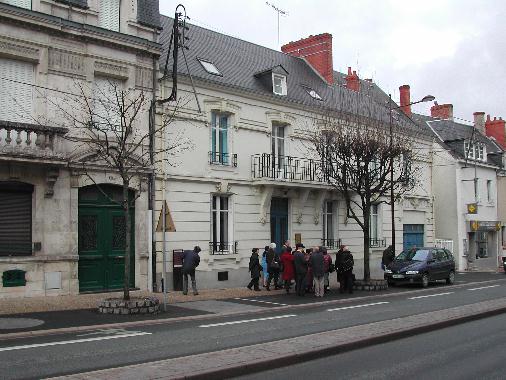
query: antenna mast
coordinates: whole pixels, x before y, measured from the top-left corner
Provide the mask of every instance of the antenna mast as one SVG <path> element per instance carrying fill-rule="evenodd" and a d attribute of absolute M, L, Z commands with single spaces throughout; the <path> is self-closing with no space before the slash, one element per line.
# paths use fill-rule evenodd
<path fill-rule="evenodd" d="M 288 12 L 281 9 L 275 5 L 268 2 L 265 4 L 273 8 L 277 13 L 277 31 L 278 47 L 280 44 L 280 15 L 284 17 L 288 16 L 289 14 Z"/>

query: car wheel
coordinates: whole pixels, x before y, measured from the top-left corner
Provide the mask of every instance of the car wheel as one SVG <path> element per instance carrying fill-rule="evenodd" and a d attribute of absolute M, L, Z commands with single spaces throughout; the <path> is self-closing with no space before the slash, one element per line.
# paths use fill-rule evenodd
<path fill-rule="evenodd" d="M 421 284 L 423 288 L 424 288 L 428 287 L 429 283 L 429 277 L 427 273 L 424 273 L 422 277 L 422 282 Z"/>
<path fill-rule="evenodd" d="M 449 285 L 453 285 L 455 281 L 455 273 L 454 271 L 450 271 L 448 276 L 446 280 L 446 283 Z"/>

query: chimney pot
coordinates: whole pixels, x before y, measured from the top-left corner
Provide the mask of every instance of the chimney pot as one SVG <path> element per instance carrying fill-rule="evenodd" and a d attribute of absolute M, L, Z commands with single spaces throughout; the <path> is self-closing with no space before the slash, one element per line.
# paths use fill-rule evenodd
<path fill-rule="evenodd" d="M 400 99 L 400 108 L 406 115 L 411 116 L 412 114 L 410 102 L 410 86 L 408 85 L 403 85 L 399 87 Z"/>
<path fill-rule="evenodd" d="M 442 104 L 440 105 L 435 105 L 431 107 L 431 117 L 443 119 L 446 119 L 453 120 L 453 105 L 451 104 Z"/>
<path fill-rule="evenodd" d="M 360 83 L 358 75 L 357 75 L 355 69 L 352 73 L 351 67 L 348 67 L 348 74 L 346 77 L 346 87 L 350 90 L 358 92 L 360 91 Z"/>

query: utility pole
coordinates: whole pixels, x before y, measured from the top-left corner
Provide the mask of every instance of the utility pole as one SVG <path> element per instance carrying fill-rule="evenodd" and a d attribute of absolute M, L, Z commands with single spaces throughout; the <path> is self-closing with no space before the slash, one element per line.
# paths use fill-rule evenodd
<path fill-rule="evenodd" d="M 288 12 L 281 9 L 275 5 L 268 2 L 265 4 L 273 8 L 277 13 L 277 32 L 278 48 L 280 45 L 280 15 L 283 16 L 287 16 L 289 15 Z"/>

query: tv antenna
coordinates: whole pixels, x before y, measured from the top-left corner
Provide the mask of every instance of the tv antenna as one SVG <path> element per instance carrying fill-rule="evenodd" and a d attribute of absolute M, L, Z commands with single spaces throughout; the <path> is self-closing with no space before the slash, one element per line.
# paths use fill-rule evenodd
<path fill-rule="evenodd" d="M 280 16 L 286 17 L 290 14 L 288 12 L 281 9 L 272 3 L 266 2 L 266 6 L 267 5 L 273 8 L 277 13 L 277 29 L 278 47 L 280 44 Z"/>

